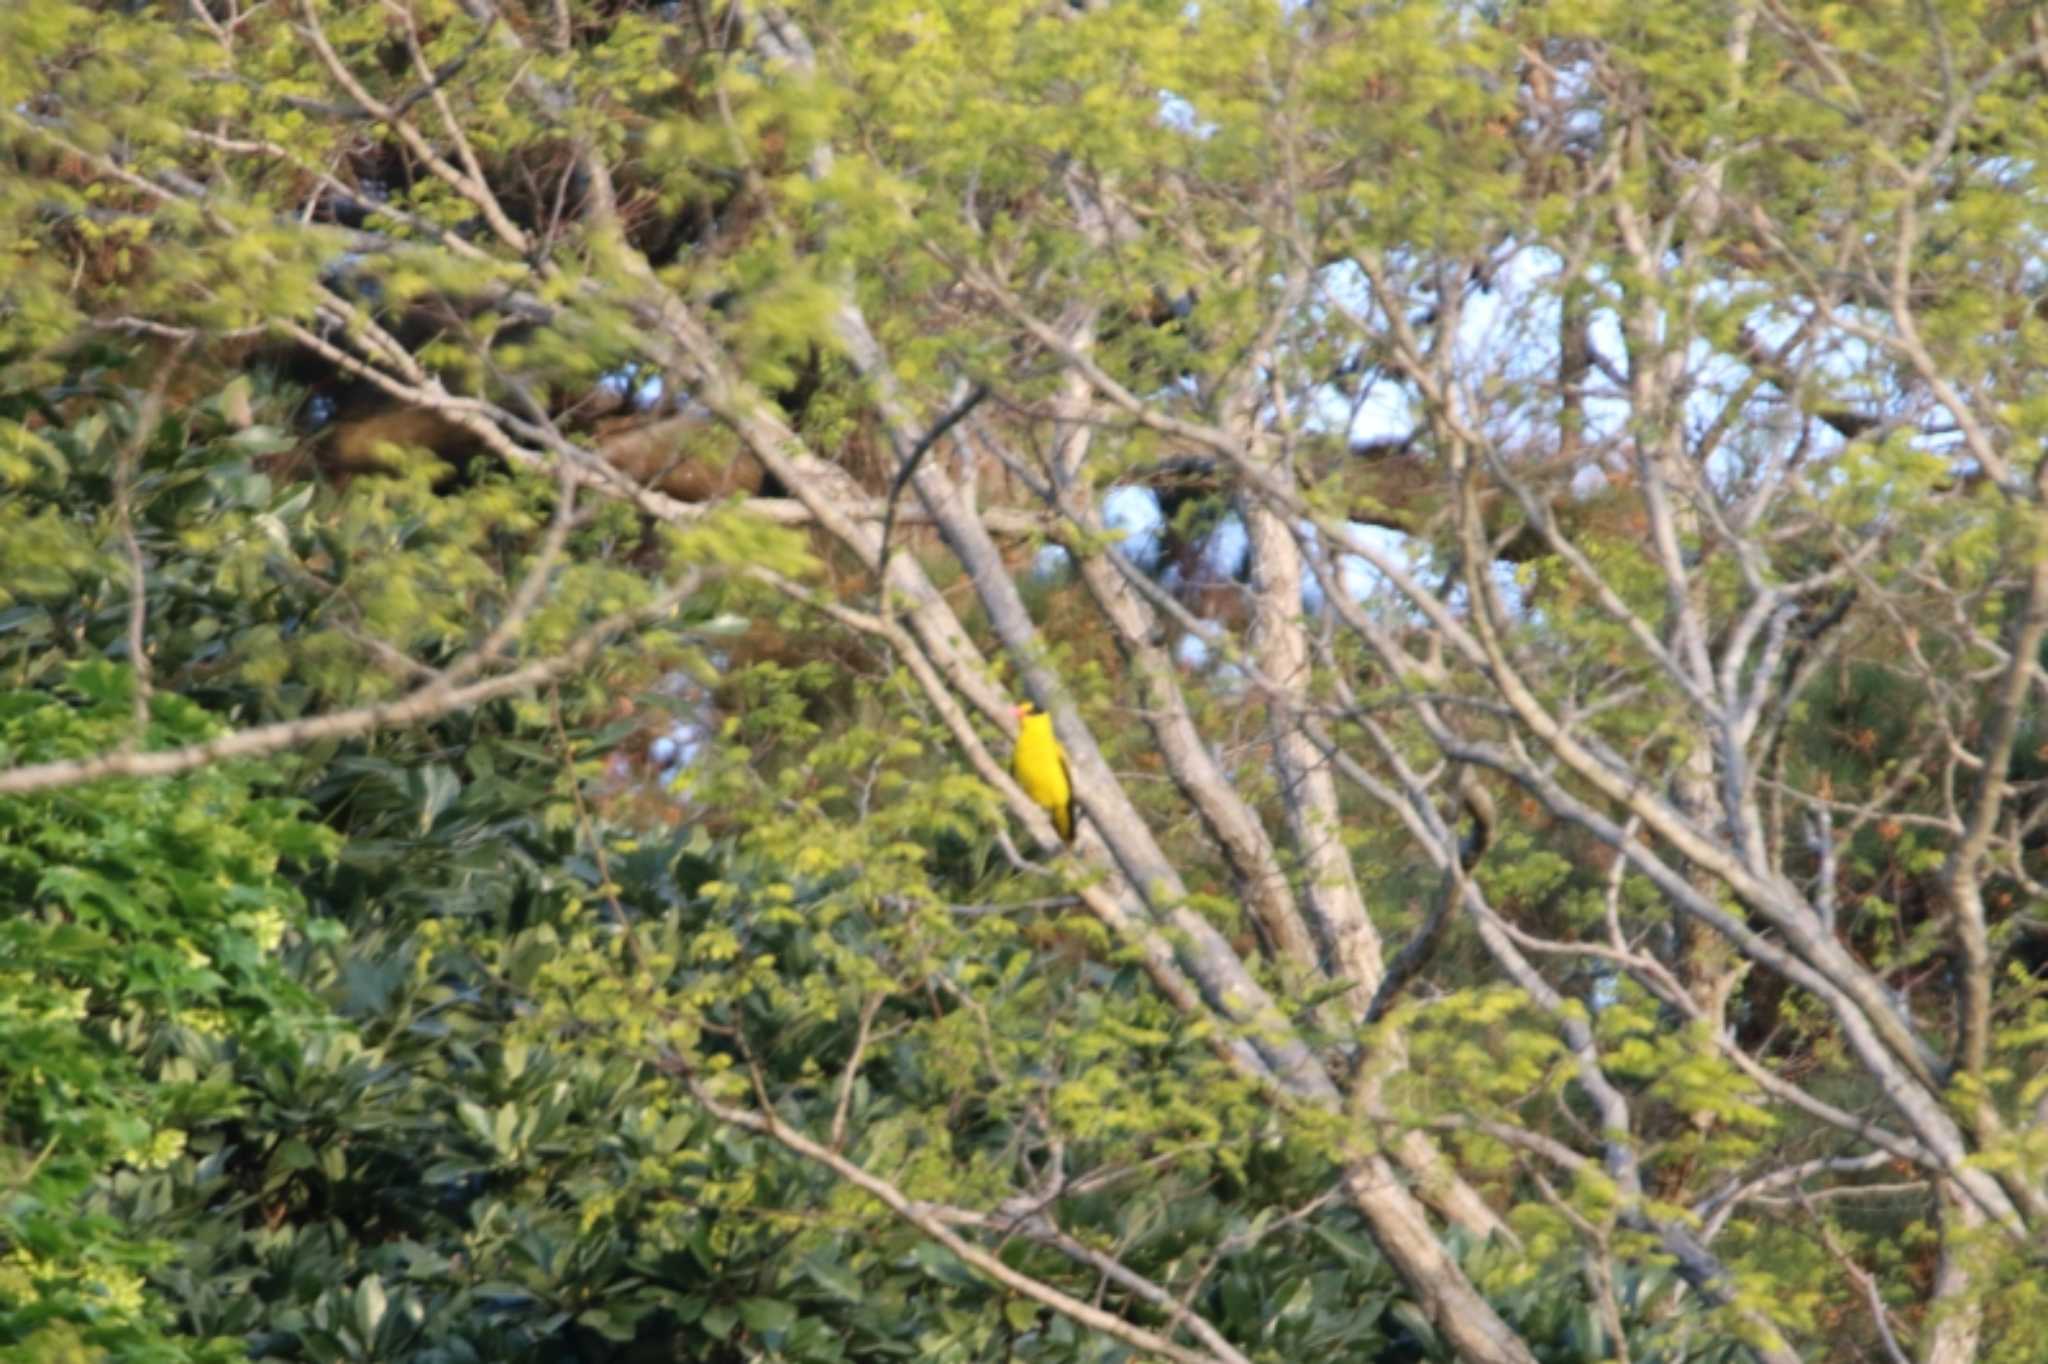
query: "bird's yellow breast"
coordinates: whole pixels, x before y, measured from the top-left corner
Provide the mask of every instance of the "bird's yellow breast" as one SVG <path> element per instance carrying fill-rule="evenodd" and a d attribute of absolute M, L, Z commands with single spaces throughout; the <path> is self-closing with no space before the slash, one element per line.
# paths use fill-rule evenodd
<path fill-rule="evenodd" d="M 1072 787 L 1063 751 L 1053 730 L 1051 716 L 1041 713 L 1022 715 L 1012 765 L 1014 775 L 1026 794 L 1035 802 L 1046 809 L 1062 839 L 1070 842 L 1073 837 Z"/>

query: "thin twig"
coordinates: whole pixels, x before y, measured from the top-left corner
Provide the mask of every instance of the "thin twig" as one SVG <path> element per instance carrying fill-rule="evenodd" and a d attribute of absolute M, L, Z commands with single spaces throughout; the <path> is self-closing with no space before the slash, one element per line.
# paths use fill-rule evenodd
<path fill-rule="evenodd" d="M 855 1082 L 864 1059 L 874 1019 L 887 998 L 885 993 L 877 990 L 864 998 L 858 1020 L 856 1034 L 850 1054 L 841 1074 L 830 1131 L 829 1146 L 836 1153 L 844 1150 Z"/>
<path fill-rule="evenodd" d="M 96 756 L 33 764 L 0 771 L 0 796 L 68 787 L 111 777 L 146 778 L 173 776 L 215 763 L 276 753 L 320 740 L 353 738 L 431 719 L 548 684 L 572 672 L 621 635 L 667 618 L 702 582 L 702 572 L 695 573 L 642 609 L 618 613 L 593 625 L 563 652 L 494 677 L 457 687 L 441 678 L 397 700 L 235 731 L 204 742 L 158 751 L 116 751 Z"/>
<path fill-rule="evenodd" d="M 146 564 L 134 522 L 133 491 L 140 460 L 161 419 L 164 396 L 192 338 L 178 339 L 138 408 L 134 428 L 121 445 L 117 456 L 113 490 L 115 519 L 129 569 L 129 599 L 127 621 L 127 646 L 130 666 L 133 671 L 132 732 L 123 747 L 131 750 L 140 746 L 147 734 L 153 689 L 151 665 L 146 635 L 148 602 Z"/>
<path fill-rule="evenodd" d="M 1824 1247 L 1862 1293 L 1868 1305 L 1872 1319 L 1892 1364 L 1910 1364 L 1910 1357 L 1903 1349 L 1891 1326 L 1890 1315 L 1874 1276 L 1860 1266 L 1832 1234 L 1824 1217 L 1801 1192 L 1799 1200 Z"/>
<path fill-rule="evenodd" d="M 1047 1307 L 1087 1329 L 1096 1331 L 1141 1351 L 1186 1364 L 1248 1364 L 1248 1360 L 1202 1317 L 1189 1317 L 1185 1323 L 1207 1349 L 1193 1350 L 1013 1268 L 998 1256 L 961 1237 L 954 1228 L 964 1226 L 1021 1235 L 1043 1242 L 1115 1279 L 1132 1293 L 1170 1308 L 1171 1295 L 1110 1258 L 1081 1245 L 1049 1224 L 982 1214 L 913 1199 L 898 1186 L 779 1120 L 771 1109 L 754 1112 L 719 1101 L 689 1064 L 676 1056 L 664 1067 L 682 1078 L 699 1104 L 715 1119 L 767 1137 L 794 1154 L 828 1170 L 844 1182 L 862 1190 L 987 1279 Z"/>
<path fill-rule="evenodd" d="M 936 422 L 911 448 L 892 481 L 885 500 L 875 574 L 877 582 L 886 583 L 888 566 L 892 548 L 891 539 L 899 499 L 926 454 L 955 426 L 965 419 L 989 396 L 990 390 L 985 384 L 976 384 L 966 396 Z"/>

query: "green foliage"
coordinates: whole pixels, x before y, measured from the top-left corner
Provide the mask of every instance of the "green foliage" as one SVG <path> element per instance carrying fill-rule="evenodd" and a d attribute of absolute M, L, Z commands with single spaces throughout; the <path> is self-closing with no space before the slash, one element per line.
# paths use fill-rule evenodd
<path fill-rule="evenodd" d="M 88 1355 L 134 1359 L 235 1356 L 234 1342 L 182 1340 L 172 1311 L 143 1278 L 171 1261 L 174 1248 L 143 1220 L 122 1217 L 102 1204 L 105 1191 L 183 1162 L 197 1135 L 239 1117 L 255 1098 L 237 1064 L 288 1055 L 322 1035 L 326 1014 L 281 963 L 280 946 L 309 929 L 293 873 L 329 856 L 338 841 L 295 801 L 259 793 L 277 774 L 244 764 L 215 766 L 172 780 L 110 782 L 46 795 L 0 798 L 0 895 L 11 908 L 0 930 L 0 1177 L 6 1181 L 0 1212 L 0 1341 L 30 1361 Z M 52 690 L 0 692 L 0 758 L 14 764 L 88 755 L 135 739 L 150 747 L 204 741 L 222 732 L 219 723 L 183 697 L 158 696 L 140 735 L 130 727 L 132 676 L 108 664 L 82 664 Z"/>
<path fill-rule="evenodd" d="M 1985 1358 L 2038 1358 L 2038 1268 L 2001 1238 L 1854 1168 L 1820 1210 L 1751 1180 L 1900 1124 L 1874 1056 L 1929 1071 L 1928 1106 L 1958 1121 L 1967 1172 L 2039 1191 L 2048 994 L 2033 963 L 2044 730 L 2025 667 L 2009 772 L 1981 755 L 2041 541 L 2043 100 L 2032 6 L 1646 3 L 800 3 L 781 9 L 582 3 L 189 6 L 26 0 L 0 12 L 0 768 L 191 745 L 557 657 L 701 571 L 698 595 L 541 689 L 147 782 L 115 778 L 0 801 L 0 1352 L 29 1359 L 1081 1361 L 1130 1352 L 992 1283 L 844 1180 L 708 1103 L 805 1135 L 963 1222 L 1064 1181 L 1047 1207 L 1068 1234 L 1182 1299 L 1255 1360 L 1450 1356 L 1333 1186 L 1347 1162 L 1426 1132 L 1521 1242 L 1449 1247 L 1539 1360 L 1717 1361 L 1778 1330 L 1803 1350 L 1874 1351 L 1863 1271 L 1909 1337 L 1981 1309 Z M 1025 658 L 1056 672 L 1188 891 L 1178 902 L 1242 953 L 1338 1089 L 1387 1072 L 1380 1092 L 1310 1113 L 1257 1086 L 1086 906 L 1087 853 L 1029 863 L 891 629 L 838 633 L 877 607 L 869 574 L 785 521 L 578 490 L 573 524 L 545 459 L 650 400 L 711 419 L 687 456 L 724 468 L 764 413 L 795 432 L 793 452 L 875 481 L 970 380 L 996 396 L 927 469 L 995 447 L 962 504 L 1051 495 L 995 562 L 958 563 L 963 537 L 897 526 L 897 547 L 949 607 L 1003 685 Z M 1505 807 L 1469 882 L 1499 922 L 1457 913 L 1394 1011 L 1364 1028 L 1329 965 L 1261 960 L 1242 845 L 1226 850 L 1152 726 L 1183 715 L 1280 853 L 1271 878 L 1304 904 L 1321 886 L 1272 737 L 1311 716 L 1358 767 L 1334 832 L 1389 949 L 1414 937 L 1458 881 L 1438 776 L 1466 765 Z M 1428 664 L 1427 696 L 1325 615 L 1297 679 L 1257 676 L 1259 574 L 1215 562 L 1260 495 L 1247 463 L 1283 481 L 1282 515 L 1398 524 L 1441 615 L 1362 605 Z M 1147 624 L 1118 647 L 1079 576 L 1022 571 L 1044 542 L 1102 562 L 1072 503 L 1136 479 L 1177 500 Z M 380 474 L 324 480 L 328 408 L 397 391 L 491 423 L 504 441 L 459 469 L 399 441 Z M 1957 829 L 1994 795 L 1985 1065 L 1921 1057 L 1958 1028 Z M 1455 522 L 1465 472 L 1524 602 L 1495 647 L 1530 683 L 1506 704 L 1501 660 L 1443 644 L 1476 615 Z M 1157 1331 L 1171 1313 L 1022 1233 L 979 1230 L 1007 1265 Z M 1362 495 L 1344 407 L 1398 414 L 1421 493 Z M 1624 820 L 1751 783 L 1773 827 L 1708 812 L 1688 848 Z M 1688 892 L 1753 937 L 1744 976 L 1674 928 Z M 1138 684 L 1131 658 L 1181 639 L 1180 607 L 1223 637 L 1202 664 Z M 1722 1306 L 1683 1280 L 1649 1218 L 1713 1244 Z M 1903 1035 L 1866 1040 L 1815 980 L 1842 977 Z M 1519 477 L 1565 521 L 1573 554 L 1530 551 L 1539 515 L 1504 486 Z M 1666 658 L 1771 640 L 1689 691 Z M 320 347 L 364 365 L 308 396 L 284 377 Z M 1552 361 L 1565 303 L 1596 318 L 1580 371 Z M 987 579 L 1009 567 L 1038 636 L 1015 641 Z M 665 781 L 649 747 L 680 722 L 702 741 Z M 1965 1303 L 1929 1307 L 1937 1254 L 1970 1271 Z M 1811 941 L 1763 913 L 1778 893 L 1812 900 Z M 1737 739 L 1710 722 L 1783 680 Z M 1087 430 L 1081 467 L 1030 466 Z M 1651 493 L 1685 504 L 1654 536 Z"/>

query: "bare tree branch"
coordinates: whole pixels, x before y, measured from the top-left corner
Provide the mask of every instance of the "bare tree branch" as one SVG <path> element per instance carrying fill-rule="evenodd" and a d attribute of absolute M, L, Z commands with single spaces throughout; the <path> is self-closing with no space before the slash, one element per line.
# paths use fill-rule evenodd
<path fill-rule="evenodd" d="M 457 686 L 443 676 L 395 700 L 234 731 L 208 741 L 165 750 L 121 752 L 0 769 L 0 795 L 25 794 L 114 777 L 165 777 L 230 760 L 270 755 L 321 740 L 361 737 L 384 729 L 415 724 L 534 689 L 574 672 L 612 643 L 633 630 L 665 620 L 702 585 L 703 574 L 692 572 L 643 608 L 611 616 L 584 631 L 573 643 L 558 653 L 489 678 Z"/>

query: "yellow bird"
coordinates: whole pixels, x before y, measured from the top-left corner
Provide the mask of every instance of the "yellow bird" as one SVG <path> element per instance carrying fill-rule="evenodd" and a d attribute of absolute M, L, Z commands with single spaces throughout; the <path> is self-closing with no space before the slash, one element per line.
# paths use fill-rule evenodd
<path fill-rule="evenodd" d="M 1073 841 L 1075 828 L 1072 786 L 1064 751 L 1053 729 L 1051 717 L 1027 701 L 1016 707 L 1019 731 L 1013 756 L 1012 773 L 1025 793 L 1047 811 L 1060 837 L 1069 844 Z"/>

